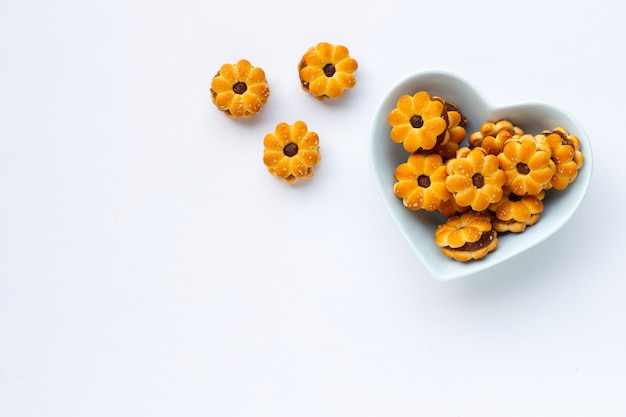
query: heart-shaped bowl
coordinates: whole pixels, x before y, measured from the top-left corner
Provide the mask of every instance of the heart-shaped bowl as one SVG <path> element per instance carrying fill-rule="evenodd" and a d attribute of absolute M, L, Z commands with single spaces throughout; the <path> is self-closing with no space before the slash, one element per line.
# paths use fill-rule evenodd
<path fill-rule="evenodd" d="M 398 82 L 386 93 L 375 112 L 371 127 L 369 154 L 370 165 L 376 187 L 394 221 L 414 251 L 433 277 L 439 281 L 448 281 L 476 274 L 503 262 L 542 242 L 565 225 L 580 205 L 589 186 L 592 170 L 592 152 L 588 138 L 583 128 L 576 119 L 566 112 L 544 103 L 536 102 L 525 102 L 501 106 L 491 105 L 474 85 L 458 75 L 447 70 L 431 69 L 416 72 L 405 77 Z M 388 114 L 396 107 L 398 99 L 405 94 L 413 95 L 419 91 L 426 91 L 456 105 L 461 113 L 467 117 L 467 136 L 461 146 L 467 146 L 467 138 L 471 133 L 479 130 L 482 123 L 490 121 L 495 122 L 506 119 L 523 129 L 525 133 L 535 134 L 561 126 L 567 129 L 568 133 L 579 138 L 584 161 L 575 181 L 563 190 L 547 190 L 544 201 L 544 209 L 538 222 L 521 233 L 501 234 L 498 239 L 498 248 L 482 259 L 463 263 L 446 257 L 435 243 L 435 229 L 447 219 L 438 213 L 422 210 L 410 211 L 393 192 L 395 168 L 409 157 L 401 144 L 393 142 L 390 137 L 391 126 L 388 122 Z"/>

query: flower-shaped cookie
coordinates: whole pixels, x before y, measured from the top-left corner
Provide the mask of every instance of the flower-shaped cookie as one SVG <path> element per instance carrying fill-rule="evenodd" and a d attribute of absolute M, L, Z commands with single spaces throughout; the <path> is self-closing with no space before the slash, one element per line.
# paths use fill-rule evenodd
<path fill-rule="evenodd" d="M 558 190 L 563 190 L 577 178 L 578 171 L 582 166 L 584 162 L 584 157 L 580 149 L 580 143 L 579 138 L 573 135 L 569 135 L 566 129 L 562 127 L 558 127 L 551 131 L 544 131 L 541 135 L 537 135 L 537 139 L 547 144 L 551 150 L 552 158 L 556 165 L 556 169 L 551 181 L 552 186 Z"/>
<path fill-rule="evenodd" d="M 442 202 L 442 203 L 437 210 L 440 214 L 448 218 L 463 214 L 471 210 L 471 207 L 467 206 L 464 207 L 457 204 L 454 198 L 450 198 Z"/>
<path fill-rule="evenodd" d="M 447 222 L 436 229 L 435 234 L 435 243 L 442 248 L 442 253 L 451 258 L 461 261 L 466 261 L 483 258 L 490 252 L 496 249 L 498 244 L 497 233 L 492 227 L 491 216 L 488 212 L 482 213 L 468 212 L 458 216 L 449 218 Z"/>
<path fill-rule="evenodd" d="M 448 101 L 444 101 L 448 127 L 447 125 L 445 139 L 440 143 L 444 145 L 450 142 L 459 144 L 466 138 L 466 133 L 467 117 L 463 115 L 455 104 Z"/>
<path fill-rule="evenodd" d="M 243 59 L 234 64 L 224 64 L 212 80 L 210 91 L 213 103 L 228 116 L 234 118 L 244 117 L 247 118 L 251 117 L 258 113 L 264 105 L 269 97 L 270 91 L 266 80 L 265 73 L 260 67 L 253 67 L 249 61 Z"/>
<path fill-rule="evenodd" d="M 348 49 L 344 46 L 322 42 L 308 49 L 301 59 L 298 68 L 302 89 L 309 92 L 318 100 L 324 100 L 327 98 L 338 98 L 342 96 L 345 89 L 350 89 L 355 86 L 356 80 L 353 74 L 358 68 L 358 62 L 350 57 Z"/>
<path fill-rule="evenodd" d="M 263 161 L 270 173 L 282 179 L 286 182 L 292 184 L 301 179 L 310 178 L 314 173 L 314 166 L 318 164 L 321 159 L 319 151 L 319 138 L 317 133 L 308 130 L 307 125 L 302 121 L 296 121 L 292 126 L 284 122 L 278 124 L 274 132 L 267 134 L 264 138 L 264 150 Z"/>
<path fill-rule="evenodd" d="M 483 148 L 460 148 L 456 157 L 448 160 L 446 164 L 447 173 L 446 186 L 459 206 L 465 207 L 469 206 L 475 211 L 479 212 L 487 209 L 490 204 L 497 202 L 502 198 L 503 192 L 502 188 L 506 180 L 506 174 L 500 169 L 497 157 L 486 153 Z"/>
<path fill-rule="evenodd" d="M 498 155 L 502 150 L 506 141 L 514 137 L 522 136 L 525 132 L 519 127 L 513 125 L 510 121 L 504 119 L 495 123 L 493 122 L 486 122 L 481 125 L 479 131 L 474 132 L 469 136 L 468 140 L 470 148 L 479 147 L 483 147 L 489 154 Z"/>
<path fill-rule="evenodd" d="M 429 151 L 441 155 L 444 161 L 455 156 L 462 143 L 466 136 L 466 130 L 467 118 L 459 112 L 457 107 L 453 103 L 445 102 L 446 118 L 448 126 L 444 134 L 444 138 L 439 142 Z"/>
<path fill-rule="evenodd" d="M 551 188 L 551 180 L 556 170 L 555 164 L 551 157 L 550 150 L 546 147 L 539 144 L 533 135 L 525 134 L 518 138 L 507 141 L 502 151 L 497 157 L 500 163 L 500 167 L 506 173 L 506 185 L 510 187 L 513 193 L 519 196 L 527 194 L 534 195 L 538 194 L 543 190 Z"/>
<path fill-rule="evenodd" d="M 406 151 L 412 153 L 418 150 L 431 150 L 444 138 L 448 124 L 446 115 L 445 104 L 441 99 L 431 97 L 427 91 L 421 91 L 413 95 L 404 95 L 399 98 L 397 105 L 388 115 L 388 122 L 392 128 L 390 134 L 392 140 L 397 143 L 402 143 Z"/>
<path fill-rule="evenodd" d="M 438 209 L 444 200 L 449 199 L 451 194 L 446 188 L 445 183 L 445 179 L 447 175 L 445 166 L 440 155 L 436 154 L 425 154 L 417 152 L 409 156 L 406 163 L 401 164 L 396 168 L 395 175 L 396 182 L 393 189 L 396 196 L 403 199 L 404 205 L 412 210 L 424 209 L 428 211 L 434 211 Z"/>
<path fill-rule="evenodd" d="M 495 230 L 499 232 L 508 232 L 519 233 L 524 231 L 527 227 L 535 224 L 539 219 L 540 214 L 543 210 L 543 199 L 545 195 L 544 190 L 537 195 L 529 195 L 519 196 L 513 193 L 509 187 L 504 187 L 504 197 L 500 201 L 489 206 L 489 210 L 495 214 L 492 223 Z"/>

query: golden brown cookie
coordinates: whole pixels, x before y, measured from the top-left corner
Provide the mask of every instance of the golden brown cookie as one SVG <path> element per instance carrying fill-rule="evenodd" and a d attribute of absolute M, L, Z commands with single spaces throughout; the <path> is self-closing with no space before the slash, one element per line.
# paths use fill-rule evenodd
<path fill-rule="evenodd" d="M 465 213 L 471 210 L 471 207 L 467 206 L 464 207 L 457 204 L 454 198 L 450 198 L 442 202 L 442 203 L 437 210 L 440 214 L 448 218 Z"/>
<path fill-rule="evenodd" d="M 482 259 L 489 253 L 496 249 L 498 244 L 497 232 L 493 228 L 491 222 L 491 216 L 488 212 L 482 213 L 468 212 L 458 216 L 452 217 L 445 223 L 437 228 L 435 232 L 435 241 L 438 246 L 442 248 L 442 253 L 446 256 L 456 260 L 465 262 L 472 260 Z"/>
<path fill-rule="evenodd" d="M 526 227 L 536 224 L 543 210 L 543 199 L 545 195 L 544 190 L 537 195 L 529 195 L 519 196 L 513 193 L 509 187 L 504 187 L 504 197 L 497 203 L 490 205 L 489 210 L 495 214 L 492 223 L 495 230 L 499 232 L 506 232 L 519 233 L 524 231 Z"/>
<path fill-rule="evenodd" d="M 447 127 L 445 136 L 439 145 L 444 145 L 451 142 L 451 143 L 460 144 L 465 138 L 467 134 L 466 129 L 467 121 L 467 117 L 462 114 L 454 103 L 444 100 L 444 104 L 447 120 Z"/>
<path fill-rule="evenodd" d="M 551 180 L 551 184 L 555 189 L 560 190 L 564 189 L 577 178 L 578 170 L 584 165 L 584 156 L 580 149 L 580 142 L 577 136 L 569 134 L 565 128 L 558 127 L 551 131 L 545 131 L 535 137 L 540 141 L 544 142 L 551 150 L 552 159 L 555 163 L 555 172 Z"/>
<path fill-rule="evenodd" d="M 499 167 L 498 157 L 489 154 L 482 148 L 470 149 L 465 147 L 458 150 L 456 157 L 448 160 L 446 164 L 447 173 L 446 186 L 459 206 L 465 207 L 470 206 L 474 211 L 478 212 L 486 210 L 490 204 L 498 202 L 502 198 L 503 192 L 502 188 L 506 180 L 506 175 Z"/>
<path fill-rule="evenodd" d="M 324 100 L 327 98 L 331 98 L 335 99 L 341 97 L 346 89 L 350 89 L 354 87 L 356 83 L 354 73 L 358 68 L 358 64 L 356 60 L 350 57 L 348 49 L 344 46 L 322 42 L 308 49 L 301 59 L 298 68 L 299 76 L 302 89 L 310 93 L 318 100 Z"/>
<path fill-rule="evenodd" d="M 506 174 L 506 186 L 509 186 L 514 194 L 521 196 L 528 194 L 531 195 L 537 195 L 543 190 L 551 188 L 551 180 L 556 170 L 556 166 L 553 160 L 552 162 L 550 150 L 538 142 L 534 135 L 526 134 L 518 138 L 512 139 L 506 142 L 501 153 L 497 155 L 498 160 L 501 168 Z"/>
<path fill-rule="evenodd" d="M 503 119 L 496 122 L 486 122 L 481 125 L 479 131 L 474 132 L 469 136 L 468 140 L 470 148 L 481 147 L 486 150 L 489 154 L 497 155 L 501 152 L 506 141 L 514 137 L 518 137 L 524 134 L 524 132 L 521 128 L 514 125 L 508 120 Z"/>
<path fill-rule="evenodd" d="M 391 139 L 397 143 L 402 143 L 406 151 L 412 153 L 419 150 L 431 150 L 444 138 L 448 125 L 444 101 L 432 96 L 427 91 L 420 91 L 413 95 L 403 95 L 398 99 L 396 107 L 388 114 L 388 122 L 392 128 L 390 134 Z"/>
<path fill-rule="evenodd" d="M 212 80 L 210 92 L 213 103 L 229 117 L 234 118 L 244 117 L 249 118 L 258 113 L 266 103 L 269 96 L 270 92 L 264 72 L 261 68 L 252 66 L 248 60 L 243 59 L 234 64 L 224 64 Z"/>
<path fill-rule="evenodd" d="M 458 149 L 466 136 L 466 129 L 467 119 L 458 109 L 453 103 L 444 101 L 445 117 L 448 126 L 447 127 L 442 140 L 440 135 L 438 143 L 429 151 L 441 155 L 444 161 L 455 156 Z"/>
<path fill-rule="evenodd" d="M 284 122 L 278 124 L 274 132 L 267 134 L 264 139 L 264 151 L 263 160 L 270 174 L 277 176 L 286 182 L 292 184 L 301 179 L 307 179 L 314 175 L 314 167 L 320 162 L 321 158 L 319 151 L 319 138 L 317 133 L 308 130 L 307 125 L 302 121 L 296 121 L 292 126 Z"/>
<path fill-rule="evenodd" d="M 396 196 L 403 199 L 403 204 L 411 210 L 415 210 L 424 209 L 428 211 L 435 211 L 441 206 L 442 202 L 450 198 L 451 194 L 447 189 L 445 185 L 445 179 L 447 175 L 445 166 L 440 155 L 436 154 L 425 154 L 417 152 L 409 156 L 407 162 L 399 165 L 396 169 L 394 176 L 396 180 L 393 190 Z"/>

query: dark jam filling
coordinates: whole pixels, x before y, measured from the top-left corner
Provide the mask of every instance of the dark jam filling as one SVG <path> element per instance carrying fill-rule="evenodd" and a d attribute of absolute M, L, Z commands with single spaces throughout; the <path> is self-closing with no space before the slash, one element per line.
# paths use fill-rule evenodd
<path fill-rule="evenodd" d="M 335 74 L 336 70 L 334 65 L 330 63 L 324 66 L 323 71 L 326 77 L 331 77 Z"/>
<path fill-rule="evenodd" d="M 246 92 L 247 90 L 247 86 L 245 83 L 240 81 L 240 82 L 235 83 L 233 86 L 233 92 L 235 92 L 237 94 L 242 94 Z"/>
<path fill-rule="evenodd" d="M 472 180 L 473 185 L 477 188 L 482 188 L 484 185 L 485 183 L 483 174 L 477 173 L 473 175 Z"/>
<path fill-rule="evenodd" d="M 526 175 L 530 173 L 530 169 L 525 163 L 519 162 L 518 164 L 517 162 L 516 168 L 519 174 Z"/>
<path fill-rule="evenodd" d="M 410 123 L 413 128 L 420 128 L 423 126 L 424 122 L 422 117 L 418 115 L 415 115 L 410 118 Z"/>
<path fill-rule="evenodd" d="M 469 242 L 458 248 L 451 248 L 452 250 L 465 251 L 469 252 L 479 250 L 484 248 L 488 246 L 494 239 L 496 235 L 494 230 L 490 230 L 492 231 L 482 233 L 480 239 L 475 242 Z"/>
<path fill-rule="evenodd" d="M 291 157 L 295 156 L 298 152 L 298 145 L 292 142 L 291 142 L 284 147 L 283 151 L 286 156 Z"/>
<path fill-rule="evenodd" d="M 561 142 L 563 146 L 568 145 L 573 146 L 573 144 L 569 139 L 565 133 L 559 130 L 552 131 L 553 134 L 558 134 L 561 138 Z"/>

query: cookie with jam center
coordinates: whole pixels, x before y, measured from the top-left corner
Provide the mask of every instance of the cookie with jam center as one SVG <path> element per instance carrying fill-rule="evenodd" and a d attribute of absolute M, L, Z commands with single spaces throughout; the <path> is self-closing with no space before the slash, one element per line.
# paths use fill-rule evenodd
<path fill-rule="evenodd" d="M 269 173 L 280 178 L 287 183 L 294 184 L 299 180 L 311 178 L 314 174 L 314 168 L 321 160 L 319 149 L 319 137 L 317 133 L 309 130 L 305 122 L 298 120 L 292 126 L 283 121 L 277 125 L 274 132 L 268 133 L 264 138 L 264 148 L 263 161 L 267 168 Z"/>
<path fill-rule="evenodd" d="M 551 180 L 556 171 L 556 164 L 551 158 L 551 152 L 550 148 L 538 140 L 534 135 L 529 134 L 525 134 L 517 138 L 510 139 L 506 142 L 501 152 L 497 156 L 501 168 L 506 175 L 506 183 L 516 195 L 521 196 L 528 194 L 533 195 L 537 195 L 542 191 L 551 188 Z"/>
<path fill-rule="evenodd" d="M 529 195 L 519 196 L 513 193 L 509 187 L 504 187 L 504 194 L 502 199 L 497 203 L 490 205 L 488 210 L 495 214 L 492 222 L 494 229 L 499 232 L 504 232 L 521 233 L 528 227 L 537 223 L 544 208 L 543 201 L 545 194 L 545 190 L 536 195 Z"/>
<path fill-rule="evenodd" d="M 424 209 L 428 211 L 434 211 L 438 209 L 444 201 L 450 199 L 451 195 L 445 186 L 446 170 L 442 157 L 438 154 L 427 154 L 416 152 L 409 156 L 408 161 L 397 166 L 394 175 L 396 182 L 393 188 L 394 194 L 403 200 L 403 204 L 408 208 L 412 210 L 417 210 Z"/>
<path fill-rule="evenodd" d="M 310 93 L 318 100 L 324 100 L 328 98 L 336 99 L 342 96 L 345 90 L 353 88 L 356 84 L 356 80 L 354 73 L 358 68 L 358 64 L 356 60 L 350 57 L 348 49 L 342 45 L 335 45 L 325 42 L 320 42 L 316 46 L 310 47 L 300 60 L 298 67 L 301 88 Z"/>
<path fill-rule="evenodd" d="M 580 149 L 580 141 L 577 136 L 569 134 L 565 128 L 560 126 L 550 131 L 544 131 L 540 134 L 536 135 L 536 139 L 541 142 L 546 144 L 551 150 L 552 159 L 555 164 L 555 172 L 551 180 L 552 187 L 558 190 L 563 190 L 576 180 L 579 169 L 584 165 L 584 157 Z"/>
<path fill-rule="evenodd" d="M 482 259 L 489 253 L 495 250 L 498 244 L 498 236 L 497 231 L 492 228 L 492 217 L 488 212 L 478 213 L 471 211 L 458 216 L 455 216 L 450 218 L 443 224 L 438 227 L 435 232 L 435 242 L 441 248 L 444 255 L 455 260 L 464 262 Z"/>
<path fill-rule="evenodd" d="M 503 192 L 502 188 L 506 179 L 504 171 L 500 169 L 498 160 L 496 156 L 488 154 L 480 147 L 471 149 L 464 147 L 458 150 L 455 158 L 449 159 L 446 163 L 448 174 L 446 181 L 446 186 L 459 206 L 465 207 L 470 206 L 474 211 L 479 212 L 486 210 L 489 205 L 498 201 L 502 198 Z"/>
<path fill-rule="evenodd" d="M 224 64 L 213 78 L 211 84 L 211 98 L 216 107 L 223 112 L 227 116 L 231 118 L 249 118 L 257 114 L 262 108 L 268 100 L 270 92 L 267 82 L 264 70 L 258 67 L 254 67 L 248 60 L 242 59 L 235 64 Z"/>

